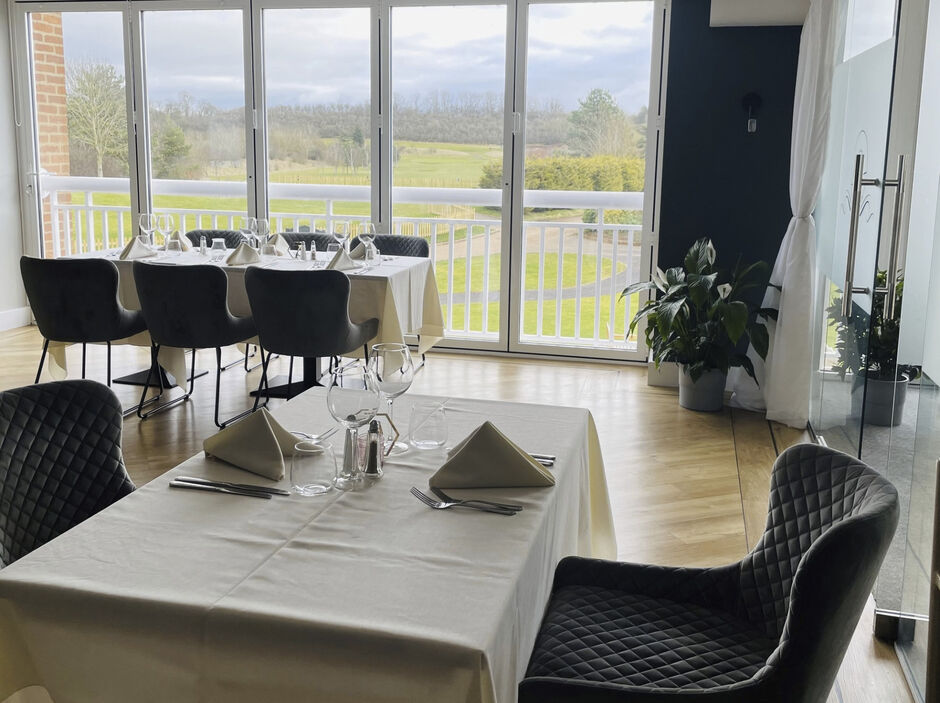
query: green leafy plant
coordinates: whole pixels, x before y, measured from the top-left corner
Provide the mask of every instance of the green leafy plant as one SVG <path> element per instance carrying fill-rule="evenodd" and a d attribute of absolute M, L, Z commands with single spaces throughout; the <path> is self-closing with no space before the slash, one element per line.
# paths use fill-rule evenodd
<path fill-rule="evenodd" d="M 709 370 L 717 370 L 727 373 L 730 367 L 741 367 L 756 381 L 753 364 L 744 351 L 748 341 L 761 358 L 766 358 L 769 341 L 768 330 L 761 318 L 776 319 L 777 310 L 755 306 L 745 295 L 747 291 L 766 287 L 770 271 L 763 260 L 743 267 L 739 262 L 729 274 L 716 267 L 716 251 L 710 239 L 702 238 L 694 243 L 686 255 L 683 266 L 670 268 L 664 272 L 658 268 L 651 281 L 632 284 L 623 290 L 621 298 L 646 290 L 654 291 L 654 297 L 641 307 L 631 321 L 630 332 L 646 317 L 647 323 L 645 338 L 657 367 L 663 362 L 675 362 L 685 366 L 693 381 Z"/>
<path fill-rule="evenodd" d="M 887 296 L 879 294 L 874 296 L 871 314 L 856 306 L 849 318 L 842 317 L 842 296 L 834 297 L 827 311 L 829 315 L 829 325 L 838 331 L 835 348 L 839 360 L 831 367 L 844 378 L 848 372 L 854 373 L 856 384 L 861 384 L 864 377 L 882 380 L 894 380 L 902 375 L 911 380 L 919 377 L 919 368 L 911 365 L 899 365 L 897 359 L 900 328 L 899 322 L 903 297 L 904 279 L 903 275 L 899 277 L 895 293 L 895 317 L 885 319 L 885 304 Z M 878 270 L 874 286 L 878 289 L 885 289 L 887 284 L 887 270 Z"/>

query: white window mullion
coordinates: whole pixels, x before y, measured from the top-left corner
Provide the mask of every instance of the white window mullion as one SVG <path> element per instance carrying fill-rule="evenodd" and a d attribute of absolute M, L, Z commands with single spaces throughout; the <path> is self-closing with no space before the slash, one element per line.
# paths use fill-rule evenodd
<path fill-rule="evenodd" d="M 379 0 L 377 6 L 373 7 L 372 68 L 372 162 L 372 218 L 380 232 L 392 233 L 392 170 L 393 166 L 391 136 L 391 10 L 388 0 Z"/>

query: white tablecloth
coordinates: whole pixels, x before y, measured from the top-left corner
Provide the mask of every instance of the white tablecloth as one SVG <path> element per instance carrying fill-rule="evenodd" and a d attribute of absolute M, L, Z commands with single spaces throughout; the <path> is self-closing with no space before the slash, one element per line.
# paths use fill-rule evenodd
<path fill-rule="evenodd" d="M 424 353 L 444 336 L 444 322 L 430 259 L 411 257 L 382 257 L 381 262 L 361 270 L 350 271 L 351 286 L 349 307 L 351 319 L 356 322 L 375 317 L 379 318 L 379 330 L 373 343 L 401 342 L 408 333 L 420 335 L 419 352 Z M 234 315 L 246 316 L 251 314 L 244 282 L 245 266 L 230 266 L 222 264 L 229 281 L 229 308 Z M 133 273 L 133 262 L 112 258 L 119 271 L 119 296 L 123 305 L 130 309 L 140 309 Z M 160 362 L 182 385 L 189 376 L 183 349 L 160 348 Z M 58 381 L 67 377 L 66 343 L 51 342 L 49 346 L 49 374 Z M 210 264 L 210 259 L 193 250 L 175 257 L 163 256 L 143 260 L 168 265 Z M 280 270 L 313 269 L 313 262 L 280 258 L 259 265 Z M 145 332 L 115 343 L 150 346 L 150 336 Z M 327 260 L 330 255 L 320 254 L 321 259 Z"/>
<path fill-rule="evenodd" d="M 466 510 L 432 511 L 408 494 L 411 486 L 426 488 L 429 475 L 443 462 L 444 452 L 410 450 L 386 466 L 386 477 L 365 491 L 314 498 L 291 497 L 268 500 L 168 489 L 173 473 L 247 482 L 263 479 L 199 455 L 0 572 L 0 700 L 29 685 L 45 687 L 56 703 L 203 702 L 500 702 L 513 702 L 547 602 L 556 562 L 567 553 L 613 558 L 616 551 L 603 464 L 593 417 L 582 409 L 450 399 L 446 405 L 451 446 L 487 418 L 525 449 L 556 454 L 556 487 L 461 491 L 524 504 L 524 511 L 511 517 Z M 319 432 L 331 425 L 321 389 L 312 389 L 274 412 L 285 427 Z M 395 406 L 406 418 L 412 399 L 405 395 Z"/>

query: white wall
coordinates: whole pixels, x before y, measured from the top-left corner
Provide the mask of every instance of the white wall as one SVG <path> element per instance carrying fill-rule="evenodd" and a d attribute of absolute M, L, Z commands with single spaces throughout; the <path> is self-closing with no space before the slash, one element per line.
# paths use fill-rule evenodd
<path fill-rule="evenodd" d="M 19 259 L 23 252 L 19 198 L 18 168 L 16 159 L 12 72 L 10 60 L 8 4 L 0 0 L 0 330 L 20 326 L 29 320 L 24 309 L 27 303 L 19 271 Z"/>
<path fill-rule="evenodd" d="M 803 25 L 810 4 L 809 0 L 712 0 L 710 11 L 710 26 L 757 26 L 780 25 Z"/>

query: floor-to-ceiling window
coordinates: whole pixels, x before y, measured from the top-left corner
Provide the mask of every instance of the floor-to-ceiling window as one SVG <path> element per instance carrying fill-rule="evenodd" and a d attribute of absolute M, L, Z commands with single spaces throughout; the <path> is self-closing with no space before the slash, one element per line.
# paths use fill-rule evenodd
<path fill-rule="evenodd" d="M 380 231 L 424 237 L 430 244 L 450 346 L 643 359 L 645 349 L 627 334 L 632 302 L 618 298 L 623 286 L 647 276 L 657 233 L 650 211 L 656 192 L 650 169 L 661 140 L 647 133 L 662 122 L 650 100 L 661 87 L 662 40 L 667 4 L 662 0 L 612 0 L 601 2 L 487 2 L 391 0 L 247 0 L 35 3 L 21 0 L 13 13 L 17 65 L 28 68 L 28 86 L 20 87 L 22 167 L 36 187 L 27 197 L 35 240 L 30 249 L 51 256 L 118 246 L 134 231 L 141 212 L 170 213 L 177 229 L 236 228 L 239 216 L 268 216 L 275 231 L 331 231 L 342 225 L 355 234 L 361 223 L 372 220 Z"/>

